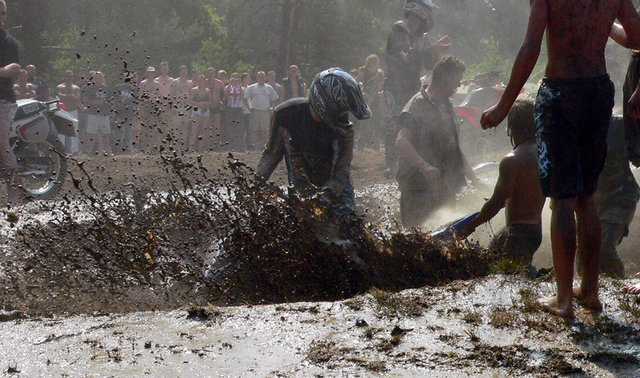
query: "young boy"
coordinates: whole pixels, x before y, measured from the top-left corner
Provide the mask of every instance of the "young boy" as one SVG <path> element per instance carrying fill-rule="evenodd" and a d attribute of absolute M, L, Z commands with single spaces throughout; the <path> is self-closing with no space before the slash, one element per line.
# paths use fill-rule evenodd
<path fill-rule="evenodd" d="M 500 102 L 483 113 L 481 120 L 483 128 L 495 127 L 504 119 L 536 63 L 545 29 L 547 37 L 548 65 L 536 101 L 536 119 L 538 134 L 539 171 L 544 195 L 552 198 L 551 232 L 554 268 L 557 279 L 557 295 L 539 300 L 539 304 L 546 310 L 558 316 L 569 317 L 573 315 L 573 298 L 575 294 L 589 310 L 599 311 L 603 308 L 598 296 L 598 277 L 601 230 L 600 222 L 592 197 L 606 154 L 606 135 L 613 105 L 614 88 L 606 72 L 604 52 L 614 20 L 618 19 L 627 32 L 630 46 L 640 49 L 640 19 L 629 0 L 531 0 L 531 9 L 527 33 L 514 65 L 509 83 Z M 584 266 L 584 275 L 579 289 L 573 290 L 573 271 L 577 243 Z"/>
<path fill-rule="evenodd" d="M 545 198 L 542 193 L 538 171 L 538 162 L 537 147 L 535 138 L 534 103 L 529 100 L 517 100 L 508 114 L 508 125 L 507 130 L 515 149 L 503 158 L 500 164 L 498 180 L 492 196 L 483 207 L 479 215 L 460 231 L 459 236 L 465 238 L 475 231 L 476 227 L 490 220 L 505 206 L 506 226 L 492 241 L 490 248 L 495 249 L 503 256 L 527 266 L 532 271 L 531 263 L 534 255 L 541 243 L 542 239 L 541 213 L 545 202 Z"/>

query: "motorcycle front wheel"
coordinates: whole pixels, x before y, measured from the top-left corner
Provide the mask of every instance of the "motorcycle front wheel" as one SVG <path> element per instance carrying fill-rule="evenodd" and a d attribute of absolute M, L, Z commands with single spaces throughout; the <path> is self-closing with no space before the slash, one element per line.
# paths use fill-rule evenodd
<path fill-rule="evenodd" d="M 18 169 L 16 173 L 16 179 L 18 184 L 30 199 L 39 200 L 51 199 L 59 192 L 63 185 L 67 174 L 67 162 L 65 156 L 65 149 L 61 142 L 55 137 L 51 136 L 44 141 L 28 143 L 24 142 L 19 142 L 14 151 L 18 160 Z"/>

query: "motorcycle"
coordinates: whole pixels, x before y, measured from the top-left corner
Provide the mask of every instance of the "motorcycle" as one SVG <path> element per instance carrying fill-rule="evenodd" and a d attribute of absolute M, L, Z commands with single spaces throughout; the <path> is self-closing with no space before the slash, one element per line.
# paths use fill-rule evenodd
<path fill-rule="evenodd" d="M 67 172 L 67 159 L 65 155 L 65 149 L 57 135 L 76 136 L 77 119 L 63 109 L 63 106 L 58 99 L 44 102 L 32 99 L 17 100 L 18 108 L 10 132 L 9 138 L 10 145 L 17 159 L 18 166 L 14 178 L 29 199 L 49 199 L 55 196 L 63 186 Z"/>
<path fill-rule="evenodd" d="M 499 78 L 500 72 L 493 71 L 487 73 L 479 74 L 475 78 L 464 83 L 471 88 L 460 104 L 454 107 L 457 115 L 461 122 L 460 137 L 463 148 L 471 154 L 483 156 L 489 153 L 498 151 L 505 152 L 511 149 L 510 141 L 506 134 L 506 124 L 503 123 L 495 132 L 487 132 L 483 131 L 480 125 L 480 119 L 482 114 L 485 110 L 498 103 L 506 88 L 499 83 Z M 524 89 L 518 94 L 520 95 L 524 94 Z"/>

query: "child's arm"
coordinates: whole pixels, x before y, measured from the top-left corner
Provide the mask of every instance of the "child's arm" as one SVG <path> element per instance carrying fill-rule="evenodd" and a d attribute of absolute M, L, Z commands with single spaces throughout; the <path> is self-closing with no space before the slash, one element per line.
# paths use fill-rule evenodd
<path fill-rule="evenodd" d="M 475 231 L 478 226 L 492 219 L 505 205 L 506 201 L 511 195 L 516 184 L 517 170 L 517 162 L 511 157 L 505 157 L 500 163 L 498 180 L 492 196 L 484 205 L 481 210 L 479 215 L 467 224 L 458 234 L 461 238 L 465 238 Z"/>

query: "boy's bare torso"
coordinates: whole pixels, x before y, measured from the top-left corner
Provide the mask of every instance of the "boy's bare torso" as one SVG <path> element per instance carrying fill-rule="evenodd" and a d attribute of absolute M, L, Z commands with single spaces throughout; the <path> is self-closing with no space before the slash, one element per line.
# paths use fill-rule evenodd
<path fill-rule="evenodd" d="M 506 159 L 512 159 L 515 163 L 516 171 L 513 175 L 515 182 L 513 191 L 506 202 L 506 207 L 505 211 L 507 224 L 537 224 L 541 222 L 541 214 L 545 201 L 540 184 L 538 169 L 538 162 L 537 145 L 533 142 L 526 142 L 516 148 L 516 149 L 506 156 Z"/>
<path fill-rule="evenodd" d="M 548 62 L 546 70 L 546 76 L 552 78 L 573 78 L 598 76 L 606 73 L 606 68 L 604 52 L 613 23 L 620 8 L 622 0 L 532 0 L 533 4 L 539 1 L 546 1 L 548 18 L 546 31 L 547 35 Z"/>

